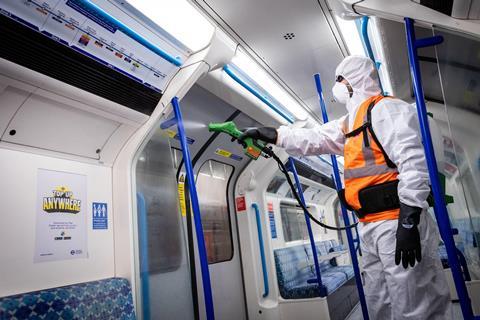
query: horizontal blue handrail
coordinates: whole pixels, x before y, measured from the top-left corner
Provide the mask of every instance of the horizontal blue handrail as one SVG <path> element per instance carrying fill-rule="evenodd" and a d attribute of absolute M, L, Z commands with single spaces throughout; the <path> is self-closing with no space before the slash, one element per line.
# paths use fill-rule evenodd
<path fill-rule="evenodd" d="M 282 111 L 278 106 L 276 106 L 257 91 L 249 85 L 234 73 L 228 65 L 224 65 L 223 70 L 234 80 L 260 100 L 274 111 L 281 116 L 290 123 L 294 123 L 294 119 L 289 116 Z"/>
<path fill-rule="evenodd" d="M 137 33 L 120 21 L 113 17 L 95 4 L 88 0 L 69 0 L 67 4 L 75 8 L 80 12 L 88 14 L 92 16 L 92 19 L 99 24 L 106 27 L 112 27 L 121 31 L 139 43 L 160 56 L 164 59 L 178 67 L 182 65 L 182 62 L 180 58 L 176 58 L 167 53 L 163 50 L 153 44 Z M 103 21 L 107 22 L 102 24 L 102 20 Z"/>
<path fill-rule="evenodd" d="M 253 203 L 252 206 L 254 208 L 256 219 L 258 237 L 259 241 L 259 245 L 261 260 L 263 276 L 264 288 L 264 292 L 261 297 L 267 297 L 269 293 L 268 272 L 266 265 L 266 260 L 265 256 L 263 238 L 261 222 L 260 214 L 258 205 L 255 203 Z"/>

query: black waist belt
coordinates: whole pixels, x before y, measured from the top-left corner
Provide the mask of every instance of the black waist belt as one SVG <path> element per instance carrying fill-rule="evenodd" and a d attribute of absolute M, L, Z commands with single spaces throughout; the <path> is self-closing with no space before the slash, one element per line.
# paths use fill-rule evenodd
<path fill-rule="evenodd" d="M 362 189 L 358 192 L 358 196 L 361 207 L 358 211 L 351 207 L 346 200 L 345 193 L 345 189 L 340 190 L 338 193 L 341 203 L 349 210 L 354 211 L 359 218 L 363 218 L 367 215 L 374 214 L 386 211 L 400 208 L 400 202 L 398 194 L 398 180 L 392 181 L 367 187 Z"/>

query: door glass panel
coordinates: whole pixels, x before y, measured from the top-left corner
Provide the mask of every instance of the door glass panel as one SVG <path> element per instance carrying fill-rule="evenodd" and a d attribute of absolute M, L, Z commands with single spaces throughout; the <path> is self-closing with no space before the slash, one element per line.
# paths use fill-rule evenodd
<path fill-rule="evenodd" d="M 227 201 L 227 190 L 229 180 L 233 172 L 233 167 L 213 160 L 208 160 L 200 168 L 196 183 L 204 232 L 205 242 L 207 251 L 208 261 L 211 264 L 229 260 L 233 258 L 233 247 L 228 206 Z"/>
<path fill-rule="evenodd" d="M 193 319 L 193 310 L 190 271 L 188 263 L 184 231 L 182 226 L 177 194 L 177 187 L 171 149 L 167 138 L 161 132 L 157 132 L 143 149 L 136 164 L 137 220 L 138 231 L 139 263 L 136 269 L 140 274 L 142 310 L 145 319 Z"/>
<path fill-rule="evenodd" d="M 298 207 L 285 204 L 281 204 L 280 208 L 281 214 L 284 239 L 287 242 L 307 239 L 308 233 L 305 217 L 304 213 L 302 209 Z"/>
<path fill-rule="evenodd" d="M 444 36 L 444 42 L 436 47 L 436 52 L 443 96 L 445 104 L 437 117 L 443 121 L 444 171 L 446 178 L 446 193 L 453 196 L 455 202 L 447 206 L 453 227 L 458 229 L 459 233 L 455 238 L 457 246 L 465 255 L 472 279 L 480 279 L 480 252 L 479 248 L 480 230 L 480 152 L 478 141 L 480 129 L 480 39 L 435 27 L 435 34 Z"/>

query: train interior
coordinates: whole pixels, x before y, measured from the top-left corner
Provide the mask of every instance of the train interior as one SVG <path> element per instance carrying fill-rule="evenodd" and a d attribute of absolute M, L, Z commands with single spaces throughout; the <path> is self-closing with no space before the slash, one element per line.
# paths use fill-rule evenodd
<path fill-rule="evenodd" d="M 337 1 L 241 0 L 237 1 L 201 0 L 177 1 L 115 0 L 0 0 L 0 198 L 2 204 L 0 230 L 0 319 L 156 319 L 367 319 L 361 307 L 362 258 L 358 230 L 329 230 L 310 221 L 295 198 L 283 170 L 270 158 L 253 159 L 228 134 L 208 131 L 208 124 L 233 121 L 238 128 L 285 125 L 308 128 L 325 123 L 313 74 L 320 74 L 327 116 L 334 120 L 347 113 L 345 106 L 334 101 L 331 89 L 335 82 L 335 68 L 344 57 L 354 54 L 372 58 L 377 66 L 384 93 L 415 104 L 415 87 L 422 86 L 441 184 L 445 195 L 453 247 L 440 239 L 438 254 L 448 278 L 453 305 L 452 320 L 480 314 L 480 151 L 477 139 L 480 133 L 480 27 L 474 2 L 462 12 L 464 0 L 441 6 L 428 1 L 391 0 Z M 343 157 L 326 155 L 293 157 L 274 145 L 273 150 L 291 170 L 287 173 L 293 180 L 311 214 L 323 223 L 339 227 L 357 221 L 353 212 L 344 213 L 337 195 L 333 161 L 338 164 L 338 174 L 343 174 Z M 420 46 L 416 56 L 422 83 L 412 81 L 406 17 L 413 19 L 416 38 L 443 37 L 443 42 L 434 46 Z M 452 249 L 461 266 L 452 271 Z M 461 291 L 454 275 L 458 270 L 465 290 Z"/>

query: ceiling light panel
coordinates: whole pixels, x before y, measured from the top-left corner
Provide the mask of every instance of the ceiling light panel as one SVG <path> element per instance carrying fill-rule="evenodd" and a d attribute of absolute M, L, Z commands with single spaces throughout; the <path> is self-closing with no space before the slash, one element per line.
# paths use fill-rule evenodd
<path fill-rule="evenodd" d="M 282 87 L 254 60 L 240 49 L 239 48 L 231 63 L 246 74 L 259 86 L 281 104 L 281 105 L 287 112 L 291 114 L 298 120 L 307 120 L 308 114 L 302 106 Z"/>
<path fill-rule="evenodd" d="M 214 32 L 215 28 L 201 13 L 186 0 L 128 0 L 128 2 L 143 14 L 150 19 L 175 38 L 194 52 L 198 51 L 206 47 L 210 42 Z"/>

